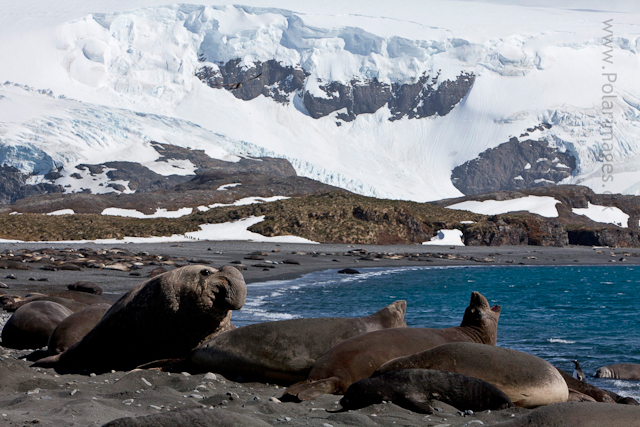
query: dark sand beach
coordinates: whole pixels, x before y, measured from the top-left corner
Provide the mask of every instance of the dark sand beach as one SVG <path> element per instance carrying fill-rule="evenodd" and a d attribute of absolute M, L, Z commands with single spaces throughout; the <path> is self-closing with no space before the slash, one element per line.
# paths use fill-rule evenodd
<path fill-rule="evenodd" d="M 458 409 L 439 403 L 434 404 L 439 411 L 432 415 L 414 413 L 390 403 L 374 405 L 360 410 L 338 413 L 327 412 L 339 408 L 339 396 L 325 395 L 312 402 L 296 403 L 279 402 L 283 389 L 275 385 L 252 383 L 236 383 L 214 374 L 171 374 L 153 370 L 140 370 L 93 375 L 59 375 L 53 369 L 31 368 L 30 363 L 19 358 L 31 352 L 26 350 L 13 350 L 0 346 L 0 426 L 23 426 L 27 425 L 64 426 L 102 425 L 117 418 L 156 414 L 182 408 L 206 408 L 211 411 L 225 411 L 247 415 L 271 425 L 312 426 L 463 426 L 490 425 L 531 412 L 520 408 L 463 415 Z M 242 272 L 248 285 L 264 281 L 292 279 L 314 271 L 330 269 L 415 266 L 483 265 L 599 265 L 640 264 L 640 250 L 581 247 L 558 248 L 525 246 L 507 247 L 379 246 L 234 242 L 200 242 L 173 244 L 114 244 L 110 245 L 51 243 L 0 243 L 0 252 L 47 248 L 121 248 L 132 251 L 187 259 L 180 264 L 207 262 L 215 268 L 239 260 L 248 268 Z M 50 292 L 65 289 L 67 285 L 82 280 L 95 282 L 105 290 L 105 296 L 113 300 L 144 280 L 153 266 L 145 266 L 132 272 L 85 268 L 80 271 L 48 271 L 35 268 L 28 270 L 0 270 L 0 281 L 8 285 L 9 289 L 0 289 L 4 293 L 22 295 L 32 292 Z M 243 258 L 254 252 L 264 252 L 263 260 L 248 260 Z M 3 312 L 2 326 L 10 314 Z M 286 260 L 300 263 L 281 263 Z"/>

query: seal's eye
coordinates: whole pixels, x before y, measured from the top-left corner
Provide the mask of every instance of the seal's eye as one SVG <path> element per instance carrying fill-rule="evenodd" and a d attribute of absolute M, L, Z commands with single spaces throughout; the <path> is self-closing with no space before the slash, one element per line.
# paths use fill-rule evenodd
<path fill-rule="evenodd" d="M 203 269 L 205 270 L 201 270 L 201 275 L 206 276 L 208 276 L 212 274 L 212 271 L 207 269 Z"/>

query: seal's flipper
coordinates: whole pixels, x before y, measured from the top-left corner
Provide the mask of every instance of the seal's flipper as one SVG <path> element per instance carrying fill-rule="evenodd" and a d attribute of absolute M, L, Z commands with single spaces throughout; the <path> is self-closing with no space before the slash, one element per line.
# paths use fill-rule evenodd
<path fill-rule="evenodd" d="M 160 359 L 137 366 L 136 369 L 151 369 L 160 370 L 164 372 L 190 372 L 186 359 Z"/>
<path fill-rule="evenodd" d="M 60 355 L 61 354 L 56 354 L 56 355 L 45 357 L 40 359 L 31 365 L 31 367 L 38 367 L 51 368 L 56 367 L 59 361 Z"/>
<path fill-rule="evenodd" d="M 429 401 L 424 401 L 420 400 L 420 397 L 416 396 L 408 395 L 410 396 L 402 396 L 397 398 L 393 400 L 393 403 L 403 408 L 417 413 L 426 414 L 434 414 L 434 409 L 429 403 Z"/>
<path fill-rule="evenodd" d="M 323 394 L 331 394 L 335 392 L 337 388 L 336 383 L 339 378 L 333 377 L 315 381 L 295 384 L 287 389 L 280 400 L 287 401 L 295 401 L 296 397 L 300 401 L 304 401 L 313 400 Z"/>

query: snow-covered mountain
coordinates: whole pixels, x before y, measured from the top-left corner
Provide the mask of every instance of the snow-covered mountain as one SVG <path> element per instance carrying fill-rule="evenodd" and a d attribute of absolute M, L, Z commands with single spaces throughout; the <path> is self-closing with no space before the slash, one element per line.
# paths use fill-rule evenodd
<path fill-rule="evenodd" d="M 168 4 L 155 0 L 112 1 L 78 0 L 12 2 L 1 0 L 0 11 L 0 81 L 8 81 L 0 87 L 0 163 L 33 174 L 28 183 L 53 182 L 73 191 L 87 188 L 71 184 L 76 165 L 133 160 L 161 175 L 194 175 L 192 162 L 163 161 L 151 141 L 203 150 L 212 158 L 234 162 L 244 156 L 288 158 L 298 174 L 369 196 L 426 201 L 460 196 L 466 187 L 452 181 L 452 172 L 463 182 L 466 169 L 485 176 L 507 161 L 511 166 L 500 169 L 500 185 L 572 183 L 587 185 L 597 192 L 640 194 L 640 26 L 640 8 L 634 2 L 619 2 L 605 11 L 595 2 L 526 2 L 454 1 L 340 2 L 246 1 L 244 7 L 211 0 L 193 4 Z M 97 191 L 126 191 L 126 183 L 109 183 Z M 524 141 L 535 149 L 518 149 Z M 239 89 L 230 85 L 247 80 Z"/>

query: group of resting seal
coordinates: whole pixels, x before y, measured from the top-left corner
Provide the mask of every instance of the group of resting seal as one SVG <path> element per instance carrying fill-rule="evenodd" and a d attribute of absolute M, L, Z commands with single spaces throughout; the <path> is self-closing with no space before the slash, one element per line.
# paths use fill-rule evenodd
<path fill-rule="evenodd" d="M 397 301 L 369 316 L 358 318 L 332 318 L 296 319 L 256 324 L 236 329 L 231 322 L 231 311 L 243 307 L 248 290 L 238 268 L 226 266 L 219 269 L 195 265 L 183 267 L 158 275 L 135 287 L 112 305 L 86 295 L 80 297 L 38 296 L 22 301 L 2 332 L 3 345 L 41 346 L 45 336 L 49 354 L 32 365 L 53 368 L 60 372 L 106 372 L 112 370 L 129 370 L 138 367 L 191 372 L 215 372 L 235 381 L 261 381 L 289 386 L 282 397 L 283 401 L 312 400 L 322 394 L 345 394 L 340 402 L 344 410 L 355 409 L 388 400 L 415 412 L 432 413 L 432 400 L 444 401 L 458 408 L 478 411 L 516 406 L 534 408 L 573 400 L 636 404 L 635 400 L 621 397 L 575 378 L 540 358 L 523 352 L 496 346 L 500 306 L 491 306 L 483 295 L 474 291 L 459 326 L 441 329 L 407 327 L 405 321 L 406 301 Z M 630 364 L 602 367 L 598 372 L 601 377 L 640 379 L 640 370 Z M 86 297 L 93 300 L 78 307 L 60 298 L 78 302 Z M 35 329 L 39 335 L 38 341 L 30 338 Z"/>

